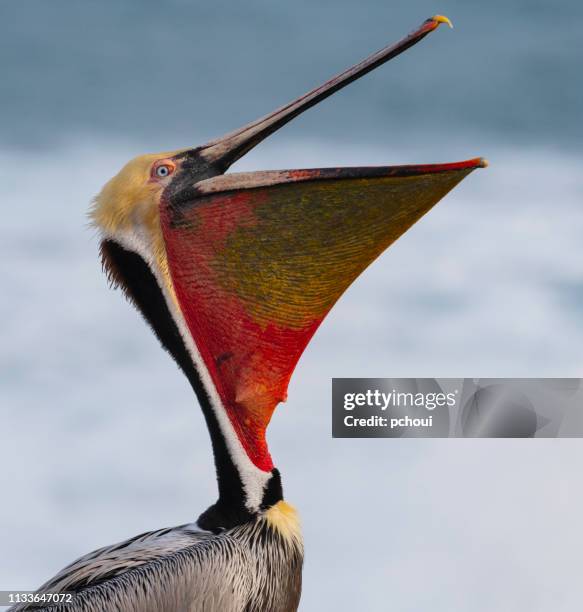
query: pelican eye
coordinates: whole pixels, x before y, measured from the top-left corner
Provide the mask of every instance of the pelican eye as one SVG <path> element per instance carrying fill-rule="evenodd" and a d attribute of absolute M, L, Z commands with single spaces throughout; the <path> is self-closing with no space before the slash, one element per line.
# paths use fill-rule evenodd
<path fill-rule="evenodd" d="M 154 175 L 159 178 L 164 178 L 172 174 L 174 170 L 174 166 L 165 162 L 164 164 L 157 165 L 154 169 Z"/>

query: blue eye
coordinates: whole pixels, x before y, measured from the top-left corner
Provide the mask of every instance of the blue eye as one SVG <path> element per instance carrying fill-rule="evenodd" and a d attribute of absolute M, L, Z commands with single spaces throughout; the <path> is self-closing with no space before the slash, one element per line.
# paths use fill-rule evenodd
<path fill-rule="evenodd" d="M 157 177 L 164 178 L 170 175 L 173 169 L 168 165 L 161 165 L 157 167 L 155 172 Z"/>

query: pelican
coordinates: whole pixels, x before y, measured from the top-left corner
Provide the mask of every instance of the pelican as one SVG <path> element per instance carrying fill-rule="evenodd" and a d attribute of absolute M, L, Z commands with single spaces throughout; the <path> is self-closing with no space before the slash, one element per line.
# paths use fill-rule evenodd
<path fill-rule="evenodd" d="M 159 341 L 185 374 L 198 397 L 211 438 L 218 486 L 218 500 L 190 524 L 148 532 L 80 557 L 39 588 L 37 594 L 68 593 L 69 601 L 17 605 L 13 610 L 36 609 L 93 612 L 288 612 L 298 609 L 302 580 L 303 544 L 298 514 L 284 499 L 280 472 L 274 466 L 266 441 L 266 429 L 277 404 L 285 401 L 288 382 L 300 356 L 330 308 L 363 270 L 474 169 L 486 166 L 482 158 L 447 164 L 264 171 L 225 174 L 229 167 L 268 136 L 312 106 L 419 42 L 448 19 L 439 15 L 429 19 L 395 45 L 388 46 L 320 86 L 266 116 L 203 146 L 136 157 L 108 182 L 95 199 L 90 218 L 99 231 L 102 262 L 112 284 L 121 288 L 152 328 Z"/>

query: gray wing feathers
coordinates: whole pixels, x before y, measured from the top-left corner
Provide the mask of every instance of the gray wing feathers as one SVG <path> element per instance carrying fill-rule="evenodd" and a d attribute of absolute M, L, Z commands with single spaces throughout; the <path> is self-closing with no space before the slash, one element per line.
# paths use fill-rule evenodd
<path fill-rule="evenodd" d="M 186 526 L 174 529 L 147 533 L 117 545 L 101 549 L 82 557 L 61 571 L 52 579 L 39 588 L 39 592 L 76 592 L 72 603 L 41 608 L 49 612 L 165 612 L 193 612 L 217 610 L 228 612 L 242 610 L 251 586 L 249 568 L 253 566 L 246 550 L 233 538 L 191 531 Z M 40 609 L 26 605 L 14 607 L 13 612 Z"/>
<path fill-rule="evenodd" d="M 71 591 L 76 591 L 114 577 L 130 569 L 141 566 L 158 558 L 165 557 L 185 548 L 195 545 L 212 535 L 191 529 L 186 525 L 170 529 L 163 529 L 142 534 L 123 542 L 96 550 L 76 560 L 40 587 L 38 591 L 52 591 L 56 592 Z"/>
<path fill-rule="evenodd" d="M 12 612 L 31 610 L 50 612 L 272 612 L 296 610 L 301 589 L 302 549 L 295 546 L 289 546 L 260 520 L 216 535 L 197 531 L 189 525 L 146 533 L 119 544 L 101 549 L 82 557 L 64 569 L 40 588 L 38 592 L 74 592 L 73 602 L 41 608 L 25 605 L 13 607 Z"/>

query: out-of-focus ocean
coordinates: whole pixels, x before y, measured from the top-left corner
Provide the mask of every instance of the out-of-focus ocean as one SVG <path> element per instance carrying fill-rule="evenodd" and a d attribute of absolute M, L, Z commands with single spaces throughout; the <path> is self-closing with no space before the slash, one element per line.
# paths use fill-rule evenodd
<path fill-rule="evenodd" d="M 215 499 L 210 445 L 199 409 L 185 380 L 132 308 L 108 288 L 97 258 L 97 240 L 85 222 L 88 204 L 104 182 L 135 154 L 199 144 L 275 108 L 410 30 L 425 18 L 439 12 L 453 19 L 455 30 L 443 28 L 407 53 L 300 117 L 234 167 L 244 169 L 451 161 L 483 154 L 492 165 L 471 175 L 367 271 L 339 302 L 300 361 L 285 403 L 275 413 L 268 439 L 288 497 L 302 514 L 306 543 L 303 610 L 475 612 L 572 612 L 580 608 L 583 549 L 582 441 L 575 440 L 331 440 L 330 377 L 583 376 L 583 159 L 582 4 L 577 2 L 422 0 L 406 3 L 330 1 L 281 3 L 263 1 L 198 3 L 186 0 L 97 2 L 27 1 L 0 4 L 0 207 L 0 418 L 3 451 L 0 472 L 0 589 L 32 589 L 78 555 L 146 530 L 191 521 Z"/>

